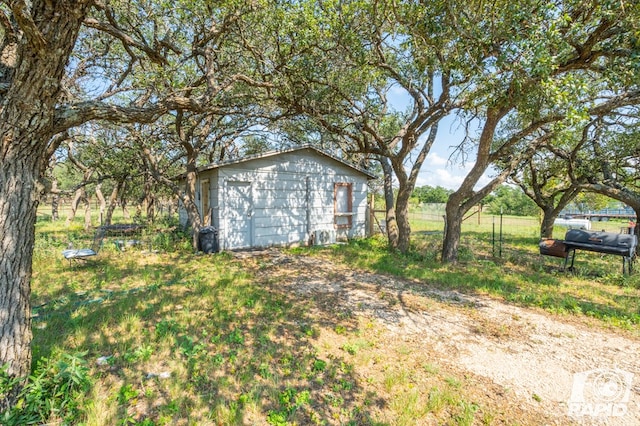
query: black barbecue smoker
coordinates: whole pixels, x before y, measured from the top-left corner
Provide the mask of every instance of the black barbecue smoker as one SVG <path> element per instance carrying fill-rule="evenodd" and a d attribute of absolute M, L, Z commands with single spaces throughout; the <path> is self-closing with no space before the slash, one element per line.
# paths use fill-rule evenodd
<path fill-rule="evenodd" d="M 571 262 L 569 269 L 572 270 L 574 265 L 576 250 L 582 250 L 606 254 L 618 255 L 622 257 L 622 272 L 631 274 L 635 258 L 638 239 L 636 234 L 620 234 L 611 232 L 599 231 L 589 231 L 581 229 L 571 229 L 566 232 L 564 240 L 542 240 L 539 245 L 541 254 L 546 255 L 560 257 L 565 259 L 564 268 L 566 269 L 570 258 Z"/>

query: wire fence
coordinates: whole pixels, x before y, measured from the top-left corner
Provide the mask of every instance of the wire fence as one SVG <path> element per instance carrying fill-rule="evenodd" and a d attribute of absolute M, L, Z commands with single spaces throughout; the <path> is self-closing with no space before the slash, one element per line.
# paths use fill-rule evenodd
<path fill-rule="evenodd" d="M 146 216 L 147 211 L 135 205 L 125 207 L 119 206 L 113 211 L 112 221 L 117 222 L 134 222 L 142 220 L 149 220 Z M 69 202 L 60 203 L 57 209 L 58 221 L 65 222 L 71 217 L 73 217 L 73 223 L 80 224 L 85 220 L 86 209 L 84 204 L 80 205 L 74 214 Z M 155 219 L 175 217 L 177 219 L 178 210 L 176 203 L 166 202 L 159 202 L 154 207 Z M 99 226 L 104 223 L 106 216 L 106 211 L 102 210 L 96 201 L 91 201 L 88 212 L 90 216 L 91 226 Z M 40 203 L 37 213 L 37 219 L 40 221 L 53 221 L 53 212 L 51 204 Z"/>
<path fill-rule="evenodd" d="M 493 257 L 502 257 L 510 251 L 516 250 L 528 241 L 536 248 L 540 238 L 540 220 L 536 218 L 487 214 L 477 208 L 467 213 L 463 221 L 461 231 L 461 237 L 463 245 L 469 240 L 481 241 L 486 250 L 490 250 Z M 431 234 L 444 234 L 445 224 L 445 217 L 443 213 L 423 210 L 410 212 L 410 222 L 412 226 L 412 232 L 418 235 L 422 233 Z"/>
<path fill-rule="evenodd" d="M 492 256 L 500 258 L 522 253 L 523 247 L 537 253 L 540 238 L 541 218 L 494 214 L 483 212 L 479 206 L 466 213 L 461 230 L 461 240 L 463 245 L 468 242 L 472 245 L 480 241 L 485 251 L 489 251 Z M 437 204 L 433 205 L 425 205 L 413 210 L 409 214 L 412 236 L 431 235 L 443 237 L 445 226 L 445 210 L 444 205 Z M 629 222 L 622 220 L 592 221 L 590 229 L 619 233 L 625 233 Z M 375 211 L 374 232 L 386 232 L 384 228 L 385 220 L 384 211 Z M 563 239 L 568 228 L 564 226 L 555 225 L 552 235 L 557 239 Z"/>

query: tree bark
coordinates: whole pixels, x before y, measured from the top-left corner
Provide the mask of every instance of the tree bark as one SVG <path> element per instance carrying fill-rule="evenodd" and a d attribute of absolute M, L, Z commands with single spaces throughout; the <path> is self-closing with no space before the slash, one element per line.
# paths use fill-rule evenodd
<path fill-rule="evenodd" d="M 123 196 L 120 201 L 123 213 L 123 216 L 126 221 L 130 221 L 131 220 L 131 216 L 127 207 L 127 201 Z"/>
<path fill-rule="evenodd" d="M 398 193 L 396 201 L 396 217 L 398 229 L 398 250 L 402 253 L 408 252 L 410 245 L 410 241 L 411 229 L 409 221 L 409 213 L 408 209 L 410 196 L 413 190 L 413 185 L 409 185 L 405 183 L 398 188 Z"/>
<path fill-rule="evenodd" d="M 199 232 L 202 227 L 203 220 L 198 210 L 198 208 L 195 202 L 195 195 L 197 180 L 197 171 L 190 167 L 187 168 L 192 169 L 187 172 L 186 181 L 187 179 L 187 187 L 185 192 L 181 196 L 181 200 L 188 216 L 189 222 L 191 223 L 192 235 L 192 246 L 194 250 L 198 250 L 198 240 Z M 206 211 L 201 214 L 206 214 Z"/>
<path fill-rule="evenodd" d="M 54 178 L 52 182 L 51 197 L 51 205 L 52 221 L 59 221 L 59 206 L 60 198 L 57 179 Z"/>
<path fill-rule="evenodd" d="M 95 190 L 96 196 L 99 202 L 99 214 L 100 224 L 103 224 L 102 223 L 106 209 L 107 203 L 103 193 L 102 194 L 101 186 L 102 188 L 102 183 L 98 183 Z"/>
<path fill-rule="evenodd" d="M 33 20 L 27 24 L 19 23 L 20 31 L 13 58 L 8 61 L 3 50 L 0 73 L 8 89 L 0 94 L 0 353 L 0 365 L 6 365 L 9 378 L 27 378 L 31 365 L 31 330 L 30 287 L 37 207 L 40 193 L 37 183 L 42 176 L 43 168 L 54 148 L 48 145 L 55 133 L 55 108 L 59 100 L 63 75 L 83 20 L 89 8 L 89 1 L 76 0 L 51 2 L 47 0 L 32 0 L 29 5 Z M 14 403 L 21 386 L 17 386 L 0 396 L 0 412 Z"/>
<path fill-rule="evenodd" d="M 501 118 L 506 114 L 506 110 L 489 109 L 479 140 L 476 161 L 458 190 L 451 194 L 446 205 L 445 229 L 443 242 L 442 261 L 446 263 L 456 263 L 458 259 L 458 252 L 461 235 L 461 227 L 464 214 L 472 207 L 480 202 L 482 198 L 501 183 L 496 177 L 491 183 L 483 188 L 483 193 L 474 192 L 474 187 L 490 163 L 491 147 L 497 126 Z M 508 174 L 503 173 L 502 183 Z"/>
<path fill-rule="evenodd" d="M 555 171 L 550 175 L 543 170 L 539 171 L 534 163 L 529 158 L 526 163 L 526 167 L 528 168 L 529 178 L 527 182 L 523 181 L 517 174 L 512 175 L 512 178 L 529 198 L 541 209 L 542 215 L 540 230 L 540 238 L 552 238 L 554 223 L 559 214 L 579 193 L 577 182 L 570 182 L 564 185 L 560 179 L 553 179 Z M 560 181 L 560 182 L 552 186 L 548 183 L 553 180 Z"/>
<path fill-rule="evenodd" d="M 37 204 L 37 195 L 36 184 L 39 172 L 36 159 L 19 156 L 19 152 L 14 155 L 4 157 L 0 163 L 0 363 L 8 363 L 9 376 L 26 378 L 30 371 L 31 357 L 30 343 L 31 339 L 30 279 L 32 272 L 32 254 L 35 237 L 35 224 Z M 7 395 L 1 395 L 0 411 L 12 403 L 19 389 L 18 387 Z"/>
<path fill-rule="evenodd" d="M 543 214 L 541 225 L 541 238 L 553 238 L 553 229 L 555 220 L 563 209 L 577 196 L 578 190 L 574 187 L 573 187 L 563 192 L 559 200 L 554 205 L 554 201 L 558 197 L 550 197 L 545 200 L 540 200 L 541 202 L 537 202 L 538 206 L 541 207 Z M 543 203 L 548 201 L 548 205 Z"/>
<path fill-rule="evenodd" d="M 453 263 L 457 262 L 462 223 L 465 212 L 460 209 L 459 207 L 461 203 L 454 197 L 455 193 L 450 196 L 445 208 L 445 227 L 443 240 L 442 259 L 445 262 Z"/>
<path fill-rule="evenodd" d="M 403 146 L 399 154 L 393 157 L 390 161 L 391 166 L 398 181 L 398 187 L 397 196 L 395 202 L 395 218 L 397 222 L 397 235 L 398 235 L 396 248 L 402 253 L 407 253 L 410 248 L 410 244 L 411 230 L 409 216 L 409 201 L 415 187 L 419 172 L 435 140 L 438 129 L 438 124 L 434 123 L 431 127 L 427 139 L 420 150 L 408 175 L 405 169 L 405 163 L 404 159 L 408 156 L 409 148 L 415 146 L 414 142 L 418 137 L 414 130 L 407 129 L 403 136 Z"/>
<path fill-rule="evenodd" d="M 67 216 L 66 223 L 66 227 L 70 226 L 76 215 L 77 210 L 81 200 L 82 200 L 84 188 L 80 188 L 78 189 L 77 189 L 71 202 L 70 208 L 71 208 L 69 215 Z"/>
<path fill-rule="evenodd" d="M 86 189 L 84 192 L 84 196 L 82 199 L 85 208 L 84 211 L 84 230 L 87 231 L 91 229 L 92 225 L 91 210 L 91 206 L 89 198 L 87 195 Z"/>
<path fill-rule="evenodd" d="M 555 219 L 556 219 L 558 214 L 551 205 L 550 208 L 546 208 L 542 209 L 543 215 L 541 223 L 540 234 L 541 238 L 553 238 L 553 231 Z"/>
<path fill-rule="evenodd" d="M 393 170 L 389 159 L 385 157 L 380 157 L 379 160 L 383 170 L 384 180 L 385 212 L 386 228 L 388 240 L 389 248 L 393 249 L 397 249 L 399 244 L 399 232 L 396 217 L 395 202 L 393 190 Z"/>
<path fill-rule="evenodd" d="M 116 207 L 117 207 L 117 202 L 119 193 L 121 192 L 124 185 L 124 180 L 120 180 L 122 181 L 117 181 L 109 197 L 109 201 L 104 220 L 104 225 L 111 225 L 112 217 Z"/>
<path fill-rule="evenodd" d="M 144 205 L 145 205 L 147 221 L 153 224 L 155 217 L 155 212 L 156 198 L 154 195 L 154 188 L 153 184 L 152 177 L 149 173 L 145 173 L 144 196 Z"/>

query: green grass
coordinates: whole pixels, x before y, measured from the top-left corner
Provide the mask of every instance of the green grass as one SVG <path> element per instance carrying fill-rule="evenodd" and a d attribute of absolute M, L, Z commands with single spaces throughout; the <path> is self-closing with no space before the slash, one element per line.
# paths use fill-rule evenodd
<path fill-rule="evenodd" d="M 77 371 L 82 383 L 62 403 L 69 407 L 67 422 L 91 425 L 248 424 L 349 424 L 354 425 L 465 424 L 524 421 L 503 418 L 499 401 L 483 400 L 471 378 L 412 350 L 402 342 L 390 344 L 384 337 L 387 332 L 368 320 L 343 313 L 319 312 L 312 299 L 295 299 L 280 287 L 266 264 L 237 259 L 225 252 L 211 256 L 194 255 L 188 248 L 188 238 L 166 226 L 143 236 L 148 245 L 121 253 L 108 238 L 101 253 L 92 261 L 69 265 L 59 253 L 71 240 L 78 245 L 91 244 L 92 232 L 84 233 L 78 220 L 68 227 L 43 220 L 38 221 L 32 285 L 34 371 L 43 371 L 43 378 L 37 384 L 53 382 L 52 391 L 71 384 L 58 381 L 59 371 Z M 577 275 L 558 272 L 558 259 L 541 259 L 531 236 L 511 236 L 504 243 L 504 258 L 491 256 L 491 234 L 469 230 L 464 234 L 459 265 L 443 265 L 438 262 L 441 233 L 416 233 L 410 254 L 389 253 L 383 239 L 374 238 L 326 248 L 306 248 L 291 250 L 295 253 L 328 256 L 357 268 L 415 280 L 415 293 L 428 286 L 491 295 L 519 305 L 539 307 L 560 314 L 594 318 L 598 321 L 637 332 L 640 294 L 637 277 L 617 274 L 618 260 L 579 253 Z M 38 398 L 54 401 L 48 394 L 36 392 L 24 400 L 41 410 L 39 423 L 64 423 L 63 412 L 45 412 Z M 77 360 L 77 370 L 68 370 L 66 359 Z"/>
<path fill-rule="evenodd" d="M 327 421 L 360 424 L 377 424 L 365 406 L 366 394 L 349 360 L 365 345 L 350 327 L 341 335 L 352 342 L 352 346 L 320 348 L 317 341 L 322 328 L 319 319 L 309 315 L 305 304 L 294 303 L 266 277 L 256 277 L 260 271 L 224 253 L 211 256 L 194 255 L 178 240 L 178 248 L 155 250 L 135 249 L 122 254 L 108 238 L 101 253 L 89 262 L 68 264 L 60 254 L 71 239 L 77 246 L 91 243 L 92 234 L 83 232 L 76 222 L 70 228 L 39 221 L 32 284 L 34 368 L 38 361 L 51 358 L 55 361 L 63 354 L 80 353 L 88 368 L 89 391 L 68 396 L 79 407 L 64 421 L 92 425 L 133 424 L 323 424 Z M 42 423 L 59 421 L 55 412 L 32 414 Z M 332 326 L 325 333 L 334 334 Z"/>
<path fill-rule="evenodd" d="M 224 424 L 239 424 L 247 412 L 284 411 L 286 419 L 307 418 L 304 403 L 283 402 L 275 397 L 287 389 L 290 381 L 304 374 L 310 377 L 316 375 L 317 358 L 308 337 L 292 319 L 305 319 L 305 313 L 280 295 L 272 293 L 253 282 L 250 274 L 228 256 L 193 256 L 189 254 L 130 254 L 125 258 L 119 253 L 104 253 L 93 263 L 69 266 L 53 257 L 39 267 L 33 283 L 35 312 L 34 357 L 41 358 L 57 351 L 69 352 L 84 349 L 91 364 L 101 357 L 109 359 L 106 365 L 93 367 L 93 374 L 104 388 L 95 398 L 111 401 L 109 408 L 89 409 L 86 416 L 95 424 L 135 423 L 149 417 L 156 424 L 172 424 L 179 419 L 191 419 L 198 422 L 215 419 Z M 291 341 L 281 341 L 279 336 L 285 331 L 297 337 Z M 300 392 L 312 391 L 301 387 Z"/>

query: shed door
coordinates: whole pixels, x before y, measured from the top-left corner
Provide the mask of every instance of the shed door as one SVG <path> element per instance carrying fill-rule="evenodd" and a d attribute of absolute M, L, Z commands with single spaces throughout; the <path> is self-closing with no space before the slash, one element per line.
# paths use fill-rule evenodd
<path fill-rule="evenodd" d="M 226 232 L 227 248 L 231 249 L 248 248 L 252 246 L 253 226 L 253 200 L 250 182 L 227 181 L 226 207 L 226 222 L 228 227 Z"/>

